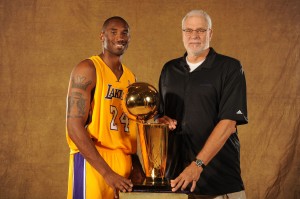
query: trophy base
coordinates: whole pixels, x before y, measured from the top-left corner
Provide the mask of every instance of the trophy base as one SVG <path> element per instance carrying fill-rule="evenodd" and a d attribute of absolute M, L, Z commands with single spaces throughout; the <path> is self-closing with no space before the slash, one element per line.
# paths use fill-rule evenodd
<path fill-rule="evenodd" d="M 154 179 L 150 177 L 146 177 L 146 178 L 143 182 L 139 183 L 134 183 L 133 190 L 133 192 L 164 192 L 168 193 L 172 192 L 170 184 L 168 180 L 164 178 L 156 178 Z"/>

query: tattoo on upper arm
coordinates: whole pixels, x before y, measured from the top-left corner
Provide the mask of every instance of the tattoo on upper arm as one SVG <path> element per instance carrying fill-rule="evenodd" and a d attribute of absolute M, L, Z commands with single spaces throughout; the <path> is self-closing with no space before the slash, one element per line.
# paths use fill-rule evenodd
<path fill-rule="evenodd" d="M 72 92 L 71 95 L 68 96 L 68 102 L 67 117 L 69 118 L 73 117 L 80 118 L 84 117 L 86 112 L 86 99 L 83 98 L 82 93 L 78 92 Z"/>
<path fill-rule="evenodd" d="M 71 87 L 74 88 L 80 88 L 78 89 L 86 90 L 87 88 L 92 82 L 91 80 L 86 82 L 85 83 L 86 77 L 79 75 L 77 76 L 72 78 L 72 83 Z"/>

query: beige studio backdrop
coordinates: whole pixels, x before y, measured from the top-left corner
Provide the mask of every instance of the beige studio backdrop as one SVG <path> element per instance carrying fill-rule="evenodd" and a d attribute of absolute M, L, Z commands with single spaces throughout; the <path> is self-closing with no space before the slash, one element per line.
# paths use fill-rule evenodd
<path fill-rule="evenodd" d="M 216 51 L 239 59 L 243 65 L 246 74 L 248 102 L 249 124 L 241 127 L 239 133 L 241 144 L 241 159 L 242 175 L 245 183 L 248 199 L 278 198 L 283 199 L 293 199 L 300 198 L 300 162 L 299 131 L 300 109 L 299 88 L 300 0 L 176 0 L 14 0 L 0 0 L 0 165 L 0 199 L 66 199 L 69 152 L 65 138 L 65 102 L 69 76 L 72 69 L 78 62 L 92 55 L 99 54 L 101 47 L 99 36 L 100 26 L 105 19 L 114 15 L 122 16 L 129 22 L 131 29 L 131 43 L 122 60 L 135 73 L 139 81 L 149 82 L 157 87 L 160 70 L 166 61 L 183 55 L 184 51 L 181 39 L 181 19 L 189 10 L 202 8 L 212 16 L 214 31 L 212 45 Z"/>

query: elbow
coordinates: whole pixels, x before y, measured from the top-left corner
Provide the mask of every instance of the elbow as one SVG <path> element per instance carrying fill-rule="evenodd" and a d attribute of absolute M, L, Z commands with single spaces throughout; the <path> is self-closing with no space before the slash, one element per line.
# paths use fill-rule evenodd
<path fill-rule="evenodd" d="M 230 135 L 236 133 L 236 121 L 232 120 L 228 120 L 230 119 L 226 120 L 222 120 L 221 122 L 222 122 L 224 127 L 226 128 L 224 129 L 227 135 Z"/>
<path fill-rule="evenodd" d="M 229 134 L 232 134 L 236 133 L 236 126 L 235 126 L 231 128 L 230 128 L 229 132 L 231 133 Z"/>
<path fill-rule="evenodd" d="M 228 125 L 228 130 L 230 134 L 230 135 L 236 133 L 236 121 L 230 120 L 229 124 Z"/>
<path fill-rule="evenodd" d="M 74 126 L 67 118 L 66 126 L 67 130 L 67 131 L 69 135 L 72 134 L 72 133 L 74 129 L 73 125 Z"/>
<path fill-rule="evenodd" d="M 73 126 L 72 125 L 68 125 L 67 123 L 67 133 L 69 137 L 73 142 L 75 138 L 76 139 L 75 133 L 73 132 L 76 132 Z"/>
<path fill-rule="evenodd" d="M 68 136 L 72 139 L 71 140 L 75 141 L 78 136 L 77 133 L 80 129 L 80 127 L 73 122 L 67 120 L 67 124 L 66 124 Z"/>

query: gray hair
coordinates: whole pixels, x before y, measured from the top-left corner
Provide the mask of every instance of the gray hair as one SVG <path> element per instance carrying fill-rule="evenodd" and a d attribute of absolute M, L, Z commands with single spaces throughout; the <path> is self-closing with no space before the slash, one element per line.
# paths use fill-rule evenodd
<path fill-rule="evenodd" d="M 196 16 L 204 17 L 208 25 L 208 28 L 211 29 L 212 27 L 212 22 L 210 17 L 205 11 L 201 10 L 193 10 L 191 11 L 185 15 L 185 16 L 182 20 L 182 28 L 183 28 L 185 20 L 189 17 Z"/>

